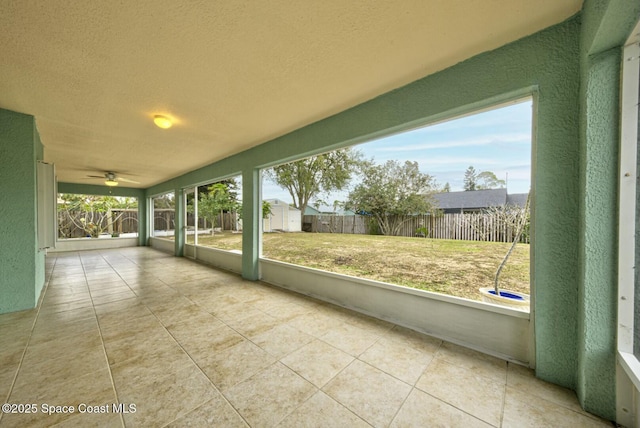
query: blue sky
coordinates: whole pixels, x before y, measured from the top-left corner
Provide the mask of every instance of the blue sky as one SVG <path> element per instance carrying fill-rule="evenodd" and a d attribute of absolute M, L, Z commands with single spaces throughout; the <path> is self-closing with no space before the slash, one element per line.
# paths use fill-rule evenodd
<path fill-rule="evenodd" d="M 441 187 L 448 181 L 452 191 L 463 191 L 464 172 L 469 166 L 473 166 L 477 172 L 486 171 L 494 172 L 497 177 L 504 180 L 508 177 L 507 189 L 509 193 L 527 193 L 530 187 L 531 169 L 532 101 L 529 99 L 520 103 L 452 120 L 379 139 L 355 146 L 368 159 L 373 158 L 375 162 L 380 164 L 392 159 L 402 162 L 406 160 L 417 161 L 421 171 L 432 175 Z M 264 179 L 263 199 L 276 198 L 291 202 L 288 192 Z M 322 199 L 331 202 L 346 199 L 346 192 L 329 195 L 321 195 Z"/>

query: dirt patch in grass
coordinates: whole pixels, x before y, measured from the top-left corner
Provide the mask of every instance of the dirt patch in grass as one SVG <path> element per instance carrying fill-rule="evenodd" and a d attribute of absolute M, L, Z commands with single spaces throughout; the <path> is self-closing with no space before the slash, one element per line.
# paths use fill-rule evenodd
<path fill-rule="evenodd" d="M 478 289 L 482 287 L 492 287 L 495 273 L 510 244 L 502 243 L 361 235 L 304 233 L 271 233 L 263 235 L 263 257 L 299 265 L 421 289 L 480 301 Z M 518 244 L 501 275 L 501 287 L 529 294 L 529 244 Z M 211 236 L 199 236 L 199 244 L 227 250 L 241 250 L 241 234 L 222 233 Z"/>

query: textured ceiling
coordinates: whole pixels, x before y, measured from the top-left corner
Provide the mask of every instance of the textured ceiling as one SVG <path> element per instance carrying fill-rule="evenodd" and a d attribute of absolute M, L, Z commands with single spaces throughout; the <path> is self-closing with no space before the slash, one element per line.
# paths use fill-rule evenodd
<path fill-rule="evenodd" d="M 165 0 L 107 1 L 65 0 L 0 0 L 0 107 L 34 115 L 45 149 L 45 159 L 56 164 L 59 182 L 102 184 L 85 176 L 112 170 L 141 183 L 132 187 L 147 187 L 259 144 L 363 102 L 477 54 L 496 48 L 566 19 L 580 10 L 583 0 L 281 0 L 259 1 Z M 164 131 L 152 125 L 153 114 L 167 114 L 176 121 L 172 128 Z"/>

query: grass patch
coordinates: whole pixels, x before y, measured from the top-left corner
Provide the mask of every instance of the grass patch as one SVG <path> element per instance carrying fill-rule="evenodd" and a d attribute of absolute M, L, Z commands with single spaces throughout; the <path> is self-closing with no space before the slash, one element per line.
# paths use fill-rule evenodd
<path fill-rule="evenodd" d="M 361 235 L 308 233 L 264 233 L 263 238 L 263 257 L 284 262 L 431 291 L 480 301 L 479 287 L 492 287 L 495 273 L 510 244 L 504 243 Z M 529 294 L 529 274 L 530 268 L 528 244 L 518 244 L 501 275 L 501 287 Z M 228 250 L 241 250 L 242 234 L 219 233 L 213 236 L 199 235 L 199 245 Z"/>

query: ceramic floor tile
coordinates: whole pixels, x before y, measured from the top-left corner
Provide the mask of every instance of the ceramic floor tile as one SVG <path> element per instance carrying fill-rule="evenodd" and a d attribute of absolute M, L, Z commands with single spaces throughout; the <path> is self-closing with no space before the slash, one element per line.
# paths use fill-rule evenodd
<path fill-rule="evenodd" d="M 318 387 L 322 387 L 336 375 L 353 361 L 354 357 L 320 340 L 316 340 L 306 345 L 282 359 L 281 362 Z"/>
<path fill-rule="evenodd" d="M 507 385 L 513 388 L 569 408 L 569 409 L 581 412 L 582 410 L 578 402 L 575 392 L 570 390 L 541 380 L 535 377 L 533 370 L 527 368 L 516 364 L 510 363 L 508 366 Z"/>
<path fill-rule="evenodd" d="M 245 340 L 235 345 L 220 352 L 211 355 L 202 361 L 198 361 L 198 364 L 213 383 L 224 392 L 231 387 L 245 380 L 260 370 L 270 365 L 275 362 L 275 358 L 254 344 Z"/>
<path fill-rule="evenodd" d="M 315 387 L 286 367 L 279 363 L 276 363 L 229 389 L 225 394 L 233 405 L 251 426 L 272 426 L 290 413 L 317 391 Z"/>
<path fill-rule="evenodd" d="M 24 360 L 24 364 L 29 364 L 34 361 L 39 361 L 50 358 L 56 358 L 62 355 L 66 356 L 70 361 L 87 350 L 98 346 L 102 343 L 100 335 L 92 332 L 91 334 L 86 333 L 77 335 L 73 335 L 61 337 L 41 343 L 30 343 L 26 350 Z"/>
<path fill-rule="evenodd" d="M 285 356 L 314 340 L 313 337 L 285 325 L 279 325 L 253 337 L 251 341 L 275 357 L 280 358 Z"/>
<path fill-rule="evenodd" d="M 116 293 L 99 296 L 93 296 L 92 299 L 95 305 L 117 301 L 131 298 L 136 297 L 135 293 L 129 289 L 129 290 Z"/>
<path fill-rule="evenodd" d="M 136 297 L 132 297 L 134 298 L 99 304 L 95 304 L 95 312 L 99 319 L 107 314 L 116 312 L 127 309 L 137 309 L 146 308 L 142 300 Z"/>
<path fill-rule="evenodd" d="M 223 319 L 229 326 L 237 331 L 241 334 L 250 339 L 280 324 L 282 322 L 275 318 L 260 311 L 256 310 L 251 310 L 248 315 L 242 317 L 227 321 Z"/>
<path fill-rule="evenodd" d="M 47 290 L 44 296 L 43 301 L 43 306 L 59 304 L 61 303 L 74 302 L 86 300 L 90 300 L 91 296 L 88 290 L 84 291 L 74 292 L 64 292 L 66 293 L 57 292 L 54 290 Z"/>
<path fill-rule="evenodd" d="M 194 331 L 189 328 L 189 325 L 181 324 L 169 328 L 170 332 L 187 353 L 197 362 L 205 361 L 214 354 L 221 352 L 246 340 L 234 330 L 224 325 L 213 325 L 199 329 Z"/>
<path fill-rule="evenodd" d="M 200 317 L 210 320 L 210 322 L 214 322 L 215 319 L 219 325 L 221 322 L 197 305 L 192 303 L 174 309 L 161 312 L 154 312 L 164 326 L 168 327 L 189 320 Z"/>
<path fill-rule="evenodd" d="M 3 351 L 11 351 L 19 349 L 24 349 L 28 343 L 31 332 L 30 328 L 16 328 L 10 325 L 0 326 L 0 349 Z"/>
<path fill-rule="evenodd" d="M 225 322 L 229 324 L 240 319 L 245 318 L 250 310 L 255 312 L 255 309 L 248 309 L 247 304 L 239 301 L 230 296 L 227 296 L 222 299 L 207 300 L 207 301 L 200 300 L 196 302 L 198 304 L 205 310 Z"/>
<path fill-rule="evenodd" d="M 277 425 L 280 428 L 322 428 L 331 427 L 368 428 L 371 426 L 356 415 L 321 391 L 320 390 Z"/>
<path fill-rule="evenodd" d="M 25 323 L 29 324 L 33 324 L 37 314 L 37 309 L 32 309 L 30 310 L 26 310 L 4 314 L 0 314 L 0 326 L 11 324 L 12 325 L 19 325 Z"/>
<path fill-rule="evenodd" d="M 187 331 L 193 332 L 202 329 L 210 329 L 226 325 L 224 323 L 210 313 L 203 310 L 196 304 L 197 311 L 192 313 L 180 320 L 167 325 L 167 328 L 171 330 L 178 330 L 182 329 L 186 332 Z M 189 310 L 194 309 L 190 307 Z"/>
<path fill-rule="evenodd" d="M 125 426 L 121 415 L 112 413 L 79 413 L 79 411 L 74 415 L 53 426 L 55 428 L 120 428 Z"/>
<path fill-rule="evenodd" d="M 53 358 L 49 357 L 43 358 L 33 357 L 24 361 L 19 374 L 16 380 L 16 387 L 37 383 L 39 382 L 46 383 L 53 383 L 65 381 L 85 374 L 98 371 L 107 367 L 106 359 L 102 345 L 98 345 L 76 354 L 71 363 L 68 356 L 64 354 Z"/>
<path fill-rule="evenodd" d="M 511 387 L 507 387 L 504 411 L 504 417 L 502 427 L 507 428 L 512 428 L 563 427 L 598 428 L 612 427 L 612 423 L 608 421 L 585 415 L 583 412 L 576 412 L 565 407 L 526 393 L 517 390 Z"/>
<path fill-rule="evenodd" d="M 98 325 L 95 316 L 75 321 L 53 321 L 49 320 L 45 321 L 38 320 L 34 328 L 30 342 L 36 344 L 59 339 L 57 338 L 69 336 L 99 334 Z"/>
<path fill-rule="evenodd" d="M 492 426 L 460 410 L 417 389 L 413 389 L 409 396 L 403 405 L 391 424 L 391 428 L 411 428 L 420 426 L 422 427 L 445 428 L 491 428 Z"/>
<path fill-rule="evenodd" d="M 422 352 L 435 354 L 440 348 L 443 342 L 442 340 L 417 332 L 413 330 L 398 326 L 396 326 L 382 337 L 381 341 L 390 342 Z"/>
<path fill-rule="evenodd" d="M 390 340 L 385 337 L 382 338 L 360 356 L 359 359 L 409 384 L 414 385 L 426 367 L 433 360 L 434 353 L 420 350 L 407 346 L 399 341 Z"/>
<path fill-rule="evenodd" d="M 11 388 L 19 367 L 20 359 L 22 355 L 22 352 L 13 352 L 10 358 L 5 355 L 4 357 L 0 353 L 0 402 L 4 403 L 6 402 Z"/>
<path fill-rule="evenodd" d="M 100 287 L 93 287 L 89 284 L 89 288 L 91 291 L 91 296 L 94 300 L 100 297 L 107 296 L 113 294 L 126 293 L 130 293 L 131 289 L 127 285 L 122 283 L 112 285 L 110 284 L 100 284 Z"/>
<path fill-rule="evenodd" d="M 172 373 L 194 364 L 193 362 L 185 352 L 177 344 L 160 348 L 156 348 L 150 344 L 149 348 L 146 352 L 137 354 L 132 358 L 121 362 L 111 366 L 111 370 L 114 382 L 118 391 L 132 389 L 139 383 L 167 373 Z"/>
<path fill-rule="evenodd" d="M 70 405 L 89 402 L 93 405 L 116 403 L 116 389 L 120 403 L 136 405 L 136 414 L 72 414 L 9 416 L 0 418 L 0 426 L 121 427 L 125 421 L 128 426 L 281 426 L 285 427 L 432 426 L 553 426 L 605 427 L 611 424 L 581 410 L 573 392 L 536 379 L 531 370 L 342 308 L 258 282 L 249 282 L 236 275 L 147 248 L 121 249 L 51 254 L 46 257 L 45 269 L 48 281 L 38 310 L 0 315 L 0 397 L 3 401 L 47 403 Z"/>
<path fill-rule="evenodd" d="M 498 426 L 500 422 L 505 387 L 504 383 L 495 382 L 482 375 L 477 374 L 474 370 L 455 365 L 443 360 L 434 359 L 427 368 L 416 384 L 417 388 L 494 426 Z"/>
<path fill-rule="evenodd" d="M 92 303 L 90 299 L 85 299 L 80 301 L 62 303 L 42 306 L 40 310 L 40 314 L 46 314 L 84 308 L 92 308 Z"/>
<path fill-rule="evenodd" d="M 316 311 L 310 313 L 299 315 L 287 321 L 287 324 L 305 333 L 316 337 L 320 337 L 326 334 L 333 329 L 340 326 L 342 324 L 339 320 L 333 319 L 330 315 Z"/>
<path fill-rule="evenodd" d="M 123 414 L 126 426 L 163 426 L 187 414 L 220 394 L 203 374 L 194 364 L 190 364 L 180 370 L 163 375 L 146 376 L 132 388 L 122 391 L 118 387 L 118 395 L 120 403 L 135 404 L 136 409 L 135 413 Z"/>
<path fill-rule="evenodd" d="M 158 328 L 147 330 L 140 334 L 130 336 L 114 341 L 105 341 L 104 345 L 108 359 L 109 365 L 116 365 L 135 358 L 142 357 L 151 357 L 156 354 L 165 352 L 169 353 L 173 351 L 178 352 L 179 348 L 176 342 L 164 329 Z"/>
<path fill-rule="evenodd" d="M 302 315 L 309 313 L 311 309 L 301 306 L 295 303 L 285 302 L 277 302 L 279 303 L 265 305 L 261 310 L 277 319 L 285 321 L 293 318 L 297 316 Z"/>
<path fill-rule="evenodd" d="M 195 428 L 206 427 L 244 428 L 248 428 L 247 424 L 231 405 L 218 393 L 213 398 L 189 413 L 179 418 L 166 427 L 169 428 L 195 427 Z"/>
<path fill-rule="evenodd" d="M 411 390 L 411 386 L 363 362 L 355 360 L 322 389 L 325 393 L 349 409 L 357 415 L 375 427 L 384 427 L 388 426 Z"/>
<path fill-rule="evenodd" d="M 394 324 L 362 314 L 357 313 L 353 312 L 346 320 L 347 323 L 353 325 L 376 335 L 382 335 L 387 332 L 391 330 L 394 326 Z"/>
<path fill-rule="evenodd" d="M 46 313 L 40 313 L 38 317 L 38 321 L 46 323 L 51 322 L 72 322 L 81 320 L 89 318 L 95 318 L 95 312 L 92 306 L 82 308 L 60 312 Z"/>
<path fill-rule="evenodd" d="M 472 370 L 477 374 L 488 378 L 495 382 L 506 383 L 506 379 L 507 365 L 506 361 L 497 358 L 474 350 L 446 342 L 443 342 L 436 354 L 435 358 L 440 359 L 467 369 Z"/>
<path fill-rule="evenodd" d="M 30 426 L 49 426 L 54 425 L 75 415 L 75 413 L 67 413 L 45 414 L 42 410 L 42 404 L 61 406 L 73 406 L 77 409 L 78 405 L 82 403 L 89 403 L 97 405 L 111 404 L 116 402 L 115 394 L 107 368 L 101 370 L 58 382 L 42 383 L 21 386 L 15 385 L 8 402 L 19 403 L 38 403 L 39 413 L 21 415 L 5 414 L 2 419 L 2 426 L 17 426 L 21 427 Z"/>
<path fill-rule="evenodd" d="M 136 310 L 132 309 L 126 309 L 116 312 L 110 312 L 98 318 L 98 321 L 104 340 L 115 340 L 152 329 L 163 329 L 162 325 L 158 319 L 150 312 L 145 308 Z"/>
<path fill-rule="evenodd" d="M 378 340 L 380 336 L 358 327 L 348 324 L 342 324 L 332 329 L 322 336 L 320 339 L 339 349 L 357 357 L 369 348 Z"/>

